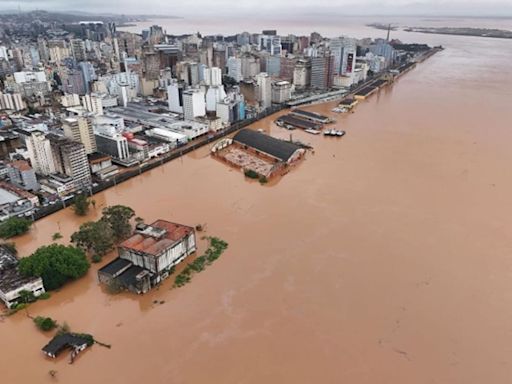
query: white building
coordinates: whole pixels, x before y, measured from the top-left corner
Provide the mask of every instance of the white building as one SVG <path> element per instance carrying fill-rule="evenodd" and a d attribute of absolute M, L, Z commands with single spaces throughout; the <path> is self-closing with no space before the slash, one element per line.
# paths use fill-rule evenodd
<path fill-rule="evenodd" d="M 222 72 L 220 68 L 216 67 L 211 67 L 213 68 L 204 68 L 204 75 L 203 73 L 204 81 L 205 85 L 210 86 L 221 86 L 222 84 Z"/>
<path fill-rule="evenodd" d="M 271 77 L 267 73 L 263 72 L 256 75 L 256 79 L 258 87 L 258 100 L 262 109 L 265 109 L 271 106 Z"/>
<path fill-rule="evenodd" d="M 168 107 L 171 112 L 178 113 L 183 113 L 183 89 L 184 91 L 183 85 L 174 80 L 167 88 L 168 100 Z"/>
<path fill-rule="evenodd" d="M 42 132 L 33 132 L 26 140 L 26 144 L 31 164 L 33 168 L 36 172 L 44 175 L 48 175 L 56 172 L 56 166 L 53 157 L 50 142 Z"/>
<path fill-rule="evenodd" d="M 147 136 L 154 137 L 167 142 L 174 148 L 180 145 L 186 144 L 188 142 L 188 138 L 186 135 L 162 128 L 154 128 L 145 131 Z"/>
<path fill-rule="evenodd" d="M 22 110 L 26 108 L 26 105 L 22 98 L 21 94 L 17 93 L 11 94 L 7 93 L 3 94 L 4 93 L 0 92 L 0 109 L 5 110 L 9 110 L 18 111 Z"/>
<path fill-rule="evenodd" d="M 18 269 L 18 259 L 4 246 L 0 246 L 0 299 L 9 309 L 21 302 L 21 292 L 26 291 L 31 292 L 36 298 L 45 292 L 42 278 L 38 277 L 26 277 L 21 274 Z"/>
<path fill-rule="evenodd" d="M 287 101 L 291 98 L 292 86 L 288 81 L 280 81 L 273 84 L 272 85 L 272 98 L 271 98 L 273 103 L 279 103 L 277 104 L 283 103 Z"/>
<path fill-rule="evenodd" d="M 24 71 L 20 72 L 15 72 L 14 74 L 14 78 L 16 83 L 20 84 L 28 82 L 45 82 L 47 81 L 46 76 L 44 71 L 36 71 L 38 72 L 30 71 Z"/>
<path fill-rule="evenodd" d="M 210 86 L 206 94 L 206 110 L 210 112 L 216 111 L 216 107 L 218 102 L 222 101 L 226 96 L 226 94 L 223 86 Z"/>
<path fill-rule="evenodd" d="M 199 90 L 188 90 L 183 92 L 183 100 L 184 120 L 192 120 L 196 117 L 198 117 L 206 115 L 206 109 L 205 96 L 203 92 Z"/>

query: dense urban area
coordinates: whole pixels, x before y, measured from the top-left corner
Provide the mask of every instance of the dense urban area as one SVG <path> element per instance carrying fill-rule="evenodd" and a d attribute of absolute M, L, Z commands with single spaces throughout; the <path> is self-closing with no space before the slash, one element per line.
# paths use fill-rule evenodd
<path fill-rule="evenodd" d="M 266 183 L 269 179 L 286 173 L 289 166 L 301 160 L 311 147 L 299 142 L 287 141 L 244 127 L 278 111 L 289 109 L 288 114 L 280 114 L 273 123 L 283 129 L 301 129 L 308 133 L 342 137 L 346 132 L 325 127 L 333 118 L 299 108 L 303 105 L 337 100 L 336 113 L 350 113 L 355 105 L 391 82 L 440 49 L 421 44 L 406 44 L 390 38 L 391 26 L 384 32 L 385 38 L 358 40 L 347 36 L 328 38 L 314 32 L 307 36 L 281 35 L 274 29 L 256 33 L 242 32 L 233 36 L 170 35 L 156 24 L 138 34 L 116 30 L 116 23 L 123 19 L 82 20 L 38 11 L 10 17 L 3 16 L 0 31 L 0 157 L 0 237 L 7 239 L 27 232 L 32 222 L 72 204 L 76 215 L 86 216 L 94 194 L 210 143 L 212 156 L 244 171 L 245 176 Z M 193 227 L 161 219 L 147 225 L 130 207 L 116 205 L 103 208 L 101 220 L 83 223 L 71 237 L 72 246 L 54 244 L 41 247 L 31 256 L 18 260 L 13 243 L 2 244 L 0 248 L 0 297 L 7 307 L 15 312 L 37 298 L 48 298 L 48 292 L 84 275 L 89 267 L 89 261 L 96 262 L 117 246 L 119 256 L 98 270 L 98 279 L 112 290 L 127 290 L 141 295 L 174 273 L 174 267 L 196 251 L 196 231 L 203 231 L 202 225 Z M 209 247 L 174 278 L 177 288 L 189 281 L 193 273 L 201 271 L 226 249 L 227 243 L 215 237 L 208 237 Z M 72 347 L 72 358 L 95 341 L 92 336 L 62 331 L 42 351 L 54 358 L 63 348 Z M 53 319 L 34 319 L 38 327 L 57 327 Z M 62 236 L 54 233 L 54 242 Z"/>

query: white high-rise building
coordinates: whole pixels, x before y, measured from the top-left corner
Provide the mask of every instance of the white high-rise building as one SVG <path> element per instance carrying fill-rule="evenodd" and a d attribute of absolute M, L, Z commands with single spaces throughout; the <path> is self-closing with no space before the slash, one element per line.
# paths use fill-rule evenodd
<path fill-rule="evenodd" d="M 22 110 L 26 108 L 26 104 L 25 104 L 21 95 L 22 94 L 16 93 L 12 94 L 8 93 L 2 94 L 4 93 L 0 92 L 0 109 L 3 110 L 11 110 L 18 111 Z"/>
<path fill-rule="evenodd" d="M 93 113 L 97 115 L 104 115 L 102 99 L 95 95 L 91 95 L 87 94 L 81 97 L 83 107 L 88 111 Z"/>
<path fill-rule="evenodd" d="M 218 102 L 222 101 L 226 96 L 226 94 L 223 86 L 210 86 L 206 94 L 206 110 L 210 112 L 211 111 L 216 111 L 216 107 Z"/>
<path fill-rule="evenodd" d="M 228 76 L 234 79 L 235 81 L 240 82 L 242 79 L 241 63 L 241 59 L 239 58 L 234 57 L 230 57 L 227 61 L 228 72 Z"/>
<path fill-rule="evenodd" d="M 82 116 L 74 118 L 67 118 L 63 120 L 63 125 L 64 135 L 74 140 L 83 144 L 87 154 L 91 154 L 97 150 L 96 142 L 92 125 L 88 119 Z"/>
<path fill-rule="evenodd" d="M 44 175 L 48 175 L 56 172 L 56 168 L 53 157 L 50 142 L 42 132 L 34 132 L 26 138 L 26 144 L 30 160 L 32 167 L 36 172 Z"/>
<path fill-rule="evenodd" d="M 205 96 L 203 92 L 199 90 L 188 90 L 183 92 L 183 100 L 184 120 L 192 120 L 196 117 L 204 116 L 206 113 L 206 109 Z"/>
<path fill-rule="evenodd" d="M 205 68 L 203 78 L 204 76 L 204 81 L 205 85 L 210 86 L 218 86 L 222 85 L 222 72 L 220 68 L 216 67 L 211 67 L 213 68 Z"/>
<path fill-rule="evenodd" d="M 167 87 L 168 101 L 168 107 L 171 112 L 179 113 L 183 113 L 183 93 L 184 89 L 183 84 L 176 81 L 171 82 Z"/>
<path fill-rule="evenodd" d="M 271 83 L 271 77 L 267 73 L 263 72 L 256 75 L 256 80 L 258 87 L 258 100 L 262 109 L 265 109 L 271 106 L 271 94 L 272 90 Z"/>

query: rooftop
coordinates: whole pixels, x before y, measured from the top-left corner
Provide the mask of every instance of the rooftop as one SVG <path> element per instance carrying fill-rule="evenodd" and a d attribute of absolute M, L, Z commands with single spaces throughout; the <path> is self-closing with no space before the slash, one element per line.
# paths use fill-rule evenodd
<path fill-rule="evenodd" d="M 294 155 L 297 150 L 301 149 L 301 147 L 293 143 L 277 139 L 259 132 L 249 129 L 241 129 L 233 138 L 233 140 L 243 145 L 246 145 L 277 159 L 286 162 Z"/>
<path fill-rule="evenodd" d="M 54 357 L 64 349 L 70 347 L 79 347 L 90 344 L 90 340 L 82 335 L 75 334 L 71 333 L 64 333 L 56 336 L 46 345 L 42 349 L 42 351 L 49 355 Z"/>
<path fill-rule="evenodd" d="M 0 271 L 11 268 L 17 265 L 18 261 L 15 255 L 3 245 L 0 245 Z"/>
<path fill-rule="evenodd" d="M 22 275 L 16 267 L 12 267 L 1 271 L 0 269 L 0 292 L 6 293 L 17 289 L 40 279 L 41 278 L 35 277 L 26 277 Z"/>
<path fill-rule="evenodd" d="M 136 233 L 122 243 L 121 243 L 120 247 L 138 252 L 142 252 L 150 255 L 157 256 L 165 250 L 172 247 L 176 243 L 195 231 L 192 227 L 187 226 L 162 220 L 158 220 L 150 225 L 138 230 Z"/>

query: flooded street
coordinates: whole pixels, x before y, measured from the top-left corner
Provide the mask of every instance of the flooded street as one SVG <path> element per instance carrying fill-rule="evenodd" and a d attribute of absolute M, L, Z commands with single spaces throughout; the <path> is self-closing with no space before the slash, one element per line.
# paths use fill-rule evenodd
<path fill-rule="evenodd" d="M 451 36 L 413 35 L 414 40 L 443 45 L 447 48 L 356 107 L 356 113 L 343 116 L 330 112 L 336 103 L 307 107 L 338 119 L 335 127 L 348 132 L 341 140 L 292 131 L 293 138 L 311 143 L 316 150 L 274 186 L 245 180 L 243 174 L 209 157 L 207 147 L 95 196 L 96 208 L 87 218 L 78 218 L 68 209 L 37 222 L 30 233 L 16 241 L 22 256 L 51 241 L 52 233 L 61 232 L 67 240 L 83 221 L 94 219 L 105 205 L 127 204 L 148 222 L 160 218 L 190 225 L 207 224 L 206 234 L 226 239 L 230 246 L 219 260 L 181 289 L 171 289 L 173 278 L 143 297 L 130 294 L 110 295 L 97 283 L 96 270 L 102 265 L 93 265 L 87 276 L 28 308 L 31 316 L 44 315 L 69 324 L 72 331 L 92 333 L 99 341 L 113 345 L 111 350 L 94 345 L 69 366 L 66 354 L 55 361 L 45 358 L 40 350 L 50 338 L 36 328 L 23 311 L 0 321 L 1 384 L 50 383 L 202 383 L 245 384 L 260 383 L 445 384 L 509 384 L 512 376 L 512 150 L 512 78 L 509 74 L 512 58 L 512 41 Z M 274 126 L 275 115 L 253 125 L 278 137 L 288 137 L 290 132 Z M 47 373 L 56 369 L 56 379 Z"/>

